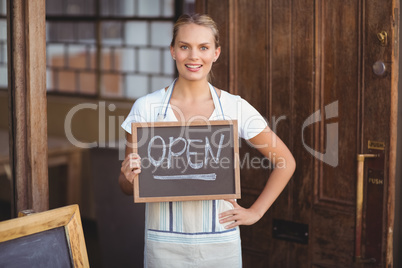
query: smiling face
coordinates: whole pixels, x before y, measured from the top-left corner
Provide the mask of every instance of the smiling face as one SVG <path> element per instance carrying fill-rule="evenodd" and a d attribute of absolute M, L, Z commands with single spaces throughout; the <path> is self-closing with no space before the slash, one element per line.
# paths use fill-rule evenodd
<path fill-rule="evenodd" d="M 176 36 L 174 45 L 170 47 L 170 49 L 172 56 L 176 61 L 176 65 L 179 73 L 179 77 L 183 78 L 190 81 L 206 80 L 211 69 L 213 62 L 217 60 L 220 54 L 220 47 L 216 47 L 215 40 L 212 30 L 207 27 L 191 23 L 180 26 Z"/>

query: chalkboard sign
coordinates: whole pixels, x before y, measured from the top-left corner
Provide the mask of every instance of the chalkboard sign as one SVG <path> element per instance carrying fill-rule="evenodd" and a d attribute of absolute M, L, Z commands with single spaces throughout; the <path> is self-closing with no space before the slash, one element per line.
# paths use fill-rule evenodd
<path fill-rule="evenodd" d="M 132 143 L 134 152 L 139 154 L 141 158 L 141 173 L 134 179 L 134 202 L 156 202 L 240 198 L 240 181 L 237 121 L 219 120 L 221 121 L 195 122 L 188 123 L 180 122 L 170 122 L 132 123 L 132 129 L 133 139 Z"/>
<path fill-rule="evenodd" d="M 0 267 L 5 267 L 9 268 L 16 267 L 36 267 L 41 268 L 52 267 L 89 267 L 89 265 L 78 206 L 78 205 L 69 206 L 34 214 L 23 217 L 0 222 Z"/>

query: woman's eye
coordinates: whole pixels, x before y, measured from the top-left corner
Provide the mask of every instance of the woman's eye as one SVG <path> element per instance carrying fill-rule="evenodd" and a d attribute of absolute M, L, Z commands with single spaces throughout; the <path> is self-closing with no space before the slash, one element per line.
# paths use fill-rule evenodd
<path fill-rule="evenodd" d="M 203 46 L 202 48 L 201 46 L 201 50 L 208 50 L 208 47 Z"/>
<path fill-rule="evenodd" d="M 179 47 L 182 49 L 188 49 L 188 46 L 182 45 L 184 46 Z"/>

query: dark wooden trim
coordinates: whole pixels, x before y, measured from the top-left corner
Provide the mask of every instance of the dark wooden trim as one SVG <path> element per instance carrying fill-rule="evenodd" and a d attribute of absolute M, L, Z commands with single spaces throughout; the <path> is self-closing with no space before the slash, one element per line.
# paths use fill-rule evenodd
<path fill-rule="evenodd" d="M 9 98 L 10 114 L 9 118 L 10 156 L 10 162 L 12 167 L 13 207 L 13 216 L 17 215 L 19 211 L 26 209 L 34 209 L 37 213 L 48 209 L 48 177 L 47 154 L 47 113 L 46 90 L 46 33 L 45 10 L 45 0 L 8 0 L 8 30 L 9 36 L 8 40 L 9 72 Z"/>
<path fill-rule="evenodd" d="M 12 172 L 12 216 L 16 217 L 21 210 L 28 209 L 28 192 L 26 188 L 28 184 L 27 169 L 27 152 L 24 143 L 26 130 L 24 120 L 17 120 L 18 114 L 22 117 L 26 114 L 25 109 L 25 98 L 21 97 L 21 91 L 25 91 L 26 86 L 24 62 L 25 56 L 25 41 L 24 36 L 21 36 L 24 31 L 24 10 L 22 1 L 12 1 L 7 1 L 8 15 L 8 59 L 9 111 L 9 132 L 10 164 Z"/>
<path fill-rule="evenodd" d="M 156 21 L 154 20 L 161 21 L 171 21 L 175 19 L 174 17 L 136 17 L 130 16 L 132 17 L 124 16 L 80 16 L 66 15 L 58 16 L 54 15 L 45 16 L 47 21 L 68 22 L 74 21 L 75 22 L 79 21 L 92 22 L 97 22 L 101 20 L 104 21 L 151 21 L 149 20 Z"/>
<path fill-rule="evenodd" d="M 175 3 L 175 8 L 174 21 L 177 21 L 179 17 L 183 14 L 183 10 L 184 2 L 183 0 L 176 0 Z M 172 20 L 171 18 L 170 21 Z"/>
<path fill-rule="evenodd" d="M 198 13 L 203 14 L 207 12 L 207 0 L 196 0 L 195 5 L 195 12 Z"/>
<path fill-rule="evenodd" d="M 14 180 L 15 176 L 15 172 L 13 163 L 14 155 L 14 149 L 13 151 L 14 145 L 14 123 L 17 123 L 13 120 L 13 114 L 14 108 L 14 104 L 13 100 L 15 99 L 14 95 L 14 91 L 9 90 L 14 87 L 14 81 L 12 78 L 12 72 L 10 71 L 13 65 L 11 64 L 14 60 L 13 54 L 9 48 L 13 47 L 13 41 L 11 31 L 14 27 L 13 21 L 10 16 L 12 8 L 11 3 L 13 1 L 8 0 L 6 4 L 7 16 L 7 46 L 8 50 L 7 53 L 8 61 L 7 59 L 8 79 L 8 88 L 9 106 L 8 108 L 10 112 L 8 116 L 9 128 L 9 152 L 11 172 L 12 179 L 11 180 L 11 204 L 12 208 L 15 208 L 16 200 L 15 202 L 16 197 L 16 193 L 15 189 L 16 189 Z M 12 216 L 15 217 L 17 216 L 14 209 L 12 209 Z"/>
<path fill-rule="evenodd" d="M 238 14 L 237 1 L 233 0 L 229 0 L 229 21 L 228 25 L 229 29 L 228 31 L 229 53 L 228 61 L 229 71 L 228 91 L 234 94 L 238 94 L 237 81 L 238 74 L 237 61 L 237 33 L 238 29 L 237 25 L 238 19 Z"/>

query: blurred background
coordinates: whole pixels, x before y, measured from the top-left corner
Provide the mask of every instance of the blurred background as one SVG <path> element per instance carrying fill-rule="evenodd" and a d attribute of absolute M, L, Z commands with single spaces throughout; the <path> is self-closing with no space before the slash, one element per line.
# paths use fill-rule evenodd
<path fill-rule="evenodd" d="M 47 78 L 49 170 L 49 195 L 50 209 L 76 203 L 79 204 L 91 267 L 141 267 L 143 250 L 143 205 L 133 205 L 132 197 L 123 196 L 118 187 L 117 180 L 120 170 L 119 146 L 124 146 L 124 132 L 120 127 L 136 98 L 169 85 L 175 77 L 176 72 L 169 48 L 174 21 L 183 13 L 194 13 L 195 0 L 47 0 L 46 5 L 46 30 Z M 8 121 L 7 24 L 7 11 L 6 0 L 0 0 L 0 220 L 11 219 L 11 200 L 10 169 L 8 165 Z M 139 230 L 134 233 L 127 230 Z"/>

